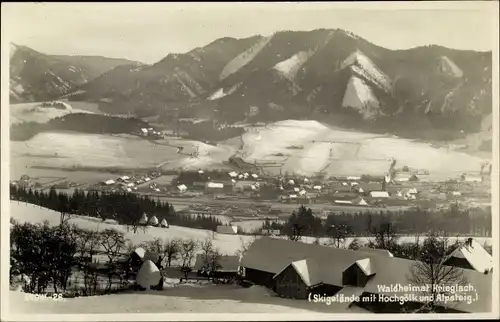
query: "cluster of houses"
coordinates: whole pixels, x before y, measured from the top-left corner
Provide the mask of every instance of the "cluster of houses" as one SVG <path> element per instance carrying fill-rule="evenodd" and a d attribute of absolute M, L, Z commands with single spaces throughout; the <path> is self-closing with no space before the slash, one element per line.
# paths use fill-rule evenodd
<path fill-rule="evenodd" d="M 407 286 L 415 284 L 410 273 L 417 262 L 395 257 L 386 250 L 367 249 L 351 250 L 296 242 L 288 240 L 266 237 L 262 237 L 252 243 L 241 259 L 239 272 L 244 279 L 254 284 L 266 286 L 283 298 L 307 299 L 310 293 L 315 294 L 348 298 L 355 296 L 366 301 L 344 303 L 346 308 L 355 305 L 370 311 L 381 312 L 401 312 L 401 304 L 391 303 L 382 300 L 383 297 L 396 296 L 401 297 L 409 293 L 417 295 L 405 304 L 406 309 L 417 309 L 422 306 L 419 295 L 426 295 L 423 289 L 411 291 L 390 287 L 396 285 Z M 470 239 L 447 258 L 445 265 L 454 266 L 463 273 L 467 283 L 472 284 L 478 295 L 472 303 L 465 301 L 454 301 L 443 306 L 442 310 L 449 312 L 490 312 L 492 303 L 492 273 L 493 265 L 491 255 L 484 250 L 480 244 Z"/>
<path fill-rule="evenodd" d="M 436 301 L 438 312 L 459 313 L 469 313 L 492 312 L 493 257 L 478 243 L 471 238 L 445 258 L 444 266 L 455 268 L 465 278 L 460 281 L 451 281 L 447 284 L 432 286 L 431 282 L 417 281 L 413 275 L 418 262 L 393 256 L 389 251 L 381 249 L 362 248 L 352 250 L 298 242 L 270 237 L 262 237 L 255 240 L 242 256 L 224 255 L 218 257 L 216 265 L 202 254 L 197 255 L 192 272 L 197 276 L 240 280 L 243 285 L 261 285 L 274 291 L 280 297 L 306 301 L 311 296 L 334 297 L 339 300 L 334 304 L 353 309 L 357 307 L 370 312 L 383 313 L 401 313 L 403 309 L 407 312 L 416 311 L 424 305 L 430 293 L 428 287 L 454 287 L 455 300 L 443 301 Z M 131 256 L 137 267 L 141 266 L 136 280 L 144 288 L 153 288 L 162 283 L 162 275 L 157 267 L 161 267 L 162 258 L 157 254 L 146 252 L 139 247 Z M 404 302 L 388 300 L 392 298 L 406 298 Z M 464 300 L 465 296 L 472 296 L 472 301 Z M 463 291 L 456 287 L 463 286 Z"/>
<path fill-rule="evenodd" d="M 140 176 L 136 176 L 132 177 L 127 175 L 121 176 L 114 180 L 110 179 L 101 182 L 101 187 L 111 189 L 113 190 L 118 189 L 126 192 L 130 192 L 137 191 L 139 186 L 149 182 L 149 187 L 153 189 L 159 193 L 160 189 L 157 186 L 152 180 L 157 178 L 161 176 L 161 173 L 157 172 L 152 172 L 152 173 Z"/>
<path fill-rule="evenodd" d="M 157 131 L 152 128 L 141 128 L 141 130 L 140 135 L 144 137 L 150 138 L 161 139 L 163 138 L 163 134 L 162 133 Z"/>
<path fill-rule="evenodd" d="M 243 192 L 248 190 L 258 192 L 260 188 L 259 175 L 252 173 L 244 172 L 246 173 L 238 173 L 233 171 L 228 173 L 228 177 L 227 180 L 219 180 L 219 182 L 214 181 L 209 178 L 204 182 L 193 182 L 193 187 L 199 186 L 203 183 L 205 193 L 213 195 L 222 195 L 229 192 L 236 192 L 234 193 Z M 184 193 L 188 191 L 188 187 L 184 184 L 177 185 L 178 192 Z M 201 175 L 205 173 L 202 169 L 197 172 Z"/>

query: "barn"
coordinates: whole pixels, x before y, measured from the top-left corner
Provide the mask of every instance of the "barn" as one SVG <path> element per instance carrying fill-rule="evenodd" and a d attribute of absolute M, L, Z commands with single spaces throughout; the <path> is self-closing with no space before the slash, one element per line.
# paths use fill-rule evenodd
<path fill-rule="evenodd" d="M 217 226 L 216 232 L 220 234 L 229 234 L 236 235 L 238 231 L 238 227 L 236 226 L 230 226 L 221 225 Z"/>
<path fill-rule="evenodd" d="M 471 269 L 482 273 L 491 271 L 493 268 L 493 258 L 478 242 L 471 238 L 469 238 L 463 245 L 458 248 L 451 254 L 449 256 L 445 262 L 445 264 L 450 265 L 461 267 L 467 269 Z"/>
<path fill-rule="evenodd" d="M 273 289 L 279 296 L 287 298 L 304 299 L 311 294 L 319 294 L 328 296 L 340 294 L 347 296 L 356 295 L 361 297 L 374 296 L 378 298 L 388 296 L 404 296 L 403 290 L 393 289 L 381 290 L 380 285 L 411 285 L 410 273 L 416 262 L 402 258 L 392 257 L 387 253 L 368 251 L 357 251 L 304 243 L 281 239 L 265 237 L 261 237 L 252 243 L 240 262 L 242 277 L 247 281 Z M 478 300 L 472 304 L 454 302 L 453 310 L 461 312 L 486 312 L 491 311 L 492 274 L 484 274 L 471 270 L 461 269 L 465 277 L 474 287 L 478 294 Z M 382 301 L 369 307 L 370 311 L 400 312 L 401 308 L 399 305 L 388 306 Z M 404 307 L 423 306 L 420 302 L 407 302 Z M 426 294 L 422 291 L 414 290 L 417 299 L 422 295 Z M 364 306 L 361 302 L 354 305 Z M 354 303 L 346 303 L 347 306 Z"/>
<path fill-rule="evenodd" d="M 211 277 L 220 278 L 231 278 L 236 277 L 238 273 L 239 261 L 239 256 L 231 255 L 223 255 L 218 258 L 216 262 L 218 267 L 213 272 L 209 272 Z M 197 272 L 197 274 L 203 276 L 207 274 L 210 269 L 209 265 L 205 259 L 207 258 L 202 254 L 198 254 L 196 258 L 195 264 L 193 270 Z"/>

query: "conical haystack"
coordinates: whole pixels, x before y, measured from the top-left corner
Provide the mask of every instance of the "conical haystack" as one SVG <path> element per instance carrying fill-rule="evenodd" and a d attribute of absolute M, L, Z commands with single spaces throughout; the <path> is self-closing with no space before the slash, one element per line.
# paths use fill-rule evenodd
<path fill-rule="evenodd" d="M 143 214 L 139 221 L 139 224 L 146 224 L 148 222 L 148 218 L 146 214 L 147 213 L 143 213 Z"/>
<path fill-rule="evenodd" d="M 157 286 L 161 278 L 161 274 L 157 266 L 150 260 L 146 260 L 142 265 L 136 277 L 136 281 L 141 287 L 146 288 L 150 288 L 150 286 Z"/>
<path fill-rule="evenodd" d="M 154 226 L 158 225 L 159 222 L 156 216 L 152 216 L 149 220 L 149 224 Z"/>
<path fill-rule="evenodd" d="M 164 219 L 162 219 L 161 223 L 160 221 L 160 226 L 163 227 L 168 227 L 168 224 L 166 220 Z"/>

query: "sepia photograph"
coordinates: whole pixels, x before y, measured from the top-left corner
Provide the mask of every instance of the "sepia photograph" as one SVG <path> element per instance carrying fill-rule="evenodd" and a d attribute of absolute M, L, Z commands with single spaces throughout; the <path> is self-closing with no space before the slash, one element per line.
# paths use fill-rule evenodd
<path fill-rule="evenodd" d="M 499 139 L 498 61 L 499 5 L 496 1 L 392 2 L 78 3 L 2 3 L 1 204 L 1 310 L 3 321 L 82 320 L 324 320 L 498 317 Z"/>

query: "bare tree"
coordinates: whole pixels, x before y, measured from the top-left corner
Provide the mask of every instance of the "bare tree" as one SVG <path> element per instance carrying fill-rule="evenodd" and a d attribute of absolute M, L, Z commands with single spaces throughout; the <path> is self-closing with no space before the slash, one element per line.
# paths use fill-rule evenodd
<path fill-rule="evenodd" d="M 213 241 L 209 238 L 208 238 L 201 242 L 200 243 L 200 247 L 202 252 L 203 262 L 203 267 L 209 274 L 215 271 L 220 268 L 220 259 L 221 255 L 218 250 L 214 248 Z"/>
<path fill-rule="evenodd" d="M 119 265 L 116 264 L 115 261 L 122 253 L 126 248 L 126 240 L 123 233 L 113 229 L 105 229 L 101 234 L 101 241 L 104 249 L 108 258 L 108 282 L 107 289 L 111 289 L 112 285 L 112 280 L 114 276 L 120 276 L 123 274 L 119 270 Z"/>
<path fill-rule="evenodd" d="M 328 228 L 327 233 L 329 237 L 330 241 L 329 241 L 328 245 L 331 246 L 338 248 L 345 248 L 345 246 L 347 239 L 352 233 L 352 229 L 348 225 L 344 224 L 338 224 L 336 225 L 332 225 Z"/>
<path fill-rule="evenodd" d="M 435 312 L 436 308 L 444 302 L 444 297 L 452 293 L 454 287 L 467 284 L 467 282 L 462 269 L 454 266 L 449 266 L 444 264 L 452 248 L 448 243 L 448 237 L 438 237 L 437 233 L 432 232 L 424 241 L 421 251 L 419 259 L 411 268 L 409 279 L 413 284 L 423 286 L 425 290 L 424 294 L 426 300 L 423 306 L 415 312 Z"/>
<path fill-rule="evenodd" d="M 235 254 L 240 257 L 240 258 L 244 256 L 244 255 L 247 251 L 251 245 L 257 238 L 257 236 L 252 236 L 254 237 L 250 240 L 245 242 L 245 241 L 241 236 L 240 239 L 240 249 L 237 250 Z"/>
<path fill-rule="evenodd" d="M 158 254 L 158 260 L 155 264 L 160 268 L 162 265 L 163 260 L 165 257 L 165 246 L 163 241 L 159 238 L 155 238 L 155 239 L 146 242 L 142 244 L 142 246 L 145 250 L 149 252 Z"/>
<path fill-rule="evenodd" d="M 192 270 L 192 269 L 191 265 L 198 246 L 198 244 L 195 240 L 191 238 L 192 239 L 183 240 L 180 245 L 180 253 L 182 261 L 181 271 L 185 274 L 185 279 L 187 279 L 188 275 Z"/>
<path fill-rule="evenodd" d="M 396 232 L 391 223 L 387 222 L 389 223 L 384 223 L 380 224 L 379 228 L 373 229 L 371 233 L 375 237 L 375 241 L 369 243 L 369 246 L 380 249 L 385 249 L 390 251 L 397 243 L 398 237 L 396 236 Z"/>
<path fill-rule="evenodd" d="M 182 241 L 180 247 L 181 253 L 180 251 L 182 262 L 182 266 L 185 267 L 190 267 L 192 263 L 195 253 L 198 247 L 198 243 L 193 239 L 191 238 Z"/>
<path fill-rule="evenodd" d="M 101 240 L 99 231 L 95 230 L 80 230 L 79 237 L 77 243 L 77 250 L 80 255 L 79 262 L 83 269 L 84 293 L 87 295 L 94 295 L 97 290 L 97 272 L 96 268 L 97 264 L 97 261 L 93 260 L 93 256 L 97 253 L 101 245 Z"/>
<path fill-rule="evenodd" d="M 172 261 L 176 260 L 178 257 L 181 250 L 181 240 L 177 239 L 173 239 L 171 240 L 167 239 L 164 244 L 164 248 L 166 260 L 168 267 L 171 267 Z"/>
<path fill-rule="evenodd" d="M 351 242 L 348 247 L 348 249 L 354 250 L 358 250 L 361 246 L 362 248 L 362 244 L 361 242 L 358 238 L 354 238 Z"/>

